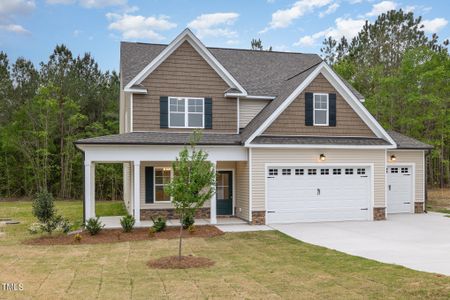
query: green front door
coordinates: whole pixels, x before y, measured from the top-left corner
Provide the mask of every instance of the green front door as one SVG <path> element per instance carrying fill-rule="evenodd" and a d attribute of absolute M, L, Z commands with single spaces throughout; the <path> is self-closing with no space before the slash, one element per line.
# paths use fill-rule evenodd
<path fill-rule="evenodd" d="M 232 190 L 233 192 L 232 181 L 232 171 L 217 171 L 216 183 L 217 203 L 217 215 L 232 215 L 233 200 Z"/>

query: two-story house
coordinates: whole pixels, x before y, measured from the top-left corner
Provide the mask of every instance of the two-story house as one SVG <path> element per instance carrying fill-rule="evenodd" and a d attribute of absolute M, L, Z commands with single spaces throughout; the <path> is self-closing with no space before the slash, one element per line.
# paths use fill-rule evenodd
<path fill-rule="evenodd" d="M 172 179 L 171 163 L 189 141 L 190 133 L 195 129 L 201 129 L 203 136 L 198 146 L 206 150 L 217 171 L 216 195 L 199 211 L 199 217 L 208 218 L 213 225 L 220 217 L 232 215 L 254 224 L 290 222 L 352 220 L 381 220 L 387 218 L 388 213 L 416 213 L 424 211 L 425 177 L 425 153 L 430 146 L 395 132 L 387 132 L 363 106 L 364 98 L 328 66 L 318 55 L 310 54 L 205 47 L 191 31 L 186 29 L 168 45 L 123 42 L 121 46 L 120 71 L 121 77 L 120 134 L 79 140 L 75 144 L 84 152 L 85 174 L 84 210 L 86 218 L 95 216 L 95 162 L 119 162 L 124 164 L 124 200 L 129 213 L 135 216 L 137 222 L 158 215 L 175 216 L 170 197 L 164 191 L 164 186 Z"/>

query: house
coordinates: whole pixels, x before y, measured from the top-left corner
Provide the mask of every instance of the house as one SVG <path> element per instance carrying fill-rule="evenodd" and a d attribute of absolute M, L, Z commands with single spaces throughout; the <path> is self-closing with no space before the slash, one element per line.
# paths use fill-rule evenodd
<path fill-rule="evenodd" d="M 395 132 L 387 132 L 363 106 L 364 98 L 315 54 L 289 53 L 205 47 L 191 31 L 186 29 L 168 45 L 122 42 L 121 47 L 121 61 L 120 134 L 78 140 L 75 145 L 84 152 L 85 180 L 85 218 L 95 217 L 95 164 L 102 162 L 121 162 L 124 167 L 124 200 L 129 213 L 135 216 L 137 222 L 159 215 L 175 217 L 170 197 L 164 192 L 164 186 L 172 176 L 171 163 L 188 141 L 193 129 L 201 129 L 203 133 L 199 146 L 209 153 L 209 158 L 217 170 L 217 193 L 198 213 L 197 217 L 208 218 L 213 225 L 219 217 L 232 215 L 254 224 L 350 220 L 382 220 L 388 218 L 388 213 L 419 213 L 424 211 L 425 177 L 425 155 L 430 146 Z"/>

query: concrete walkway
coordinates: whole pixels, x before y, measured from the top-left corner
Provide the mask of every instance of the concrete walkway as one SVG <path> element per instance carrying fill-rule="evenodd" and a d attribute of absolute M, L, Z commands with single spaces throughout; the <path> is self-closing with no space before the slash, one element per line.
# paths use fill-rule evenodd
<path fill-rule="evenodd" d="M 444 274 L 450 276 L 450 219 L 443 214 L 437 213 L 430 213 L 426 214 L 411 214 L 389 215 L 388 220 L 372 222 L 364 221 L 284 224 L 270 225 L 274 228 L 292 237 L 305 242 L 337 250 L 349 254 L 363 257 L 383 262 L 401 265 L 416 270 Z"/>

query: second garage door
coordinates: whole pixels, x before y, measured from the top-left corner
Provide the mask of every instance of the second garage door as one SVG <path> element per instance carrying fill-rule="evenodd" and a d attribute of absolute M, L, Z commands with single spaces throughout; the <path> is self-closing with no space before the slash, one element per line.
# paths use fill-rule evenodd
<path fill-rule="evenodd" d="M 340 167 L 300 167 L 277 166 L 267 168 L 267 223 L 309 222 L 355 220 L 370 220 L 371 179 L 370 174 L 370 167 L 354 167 L 350 166 Z"/>

